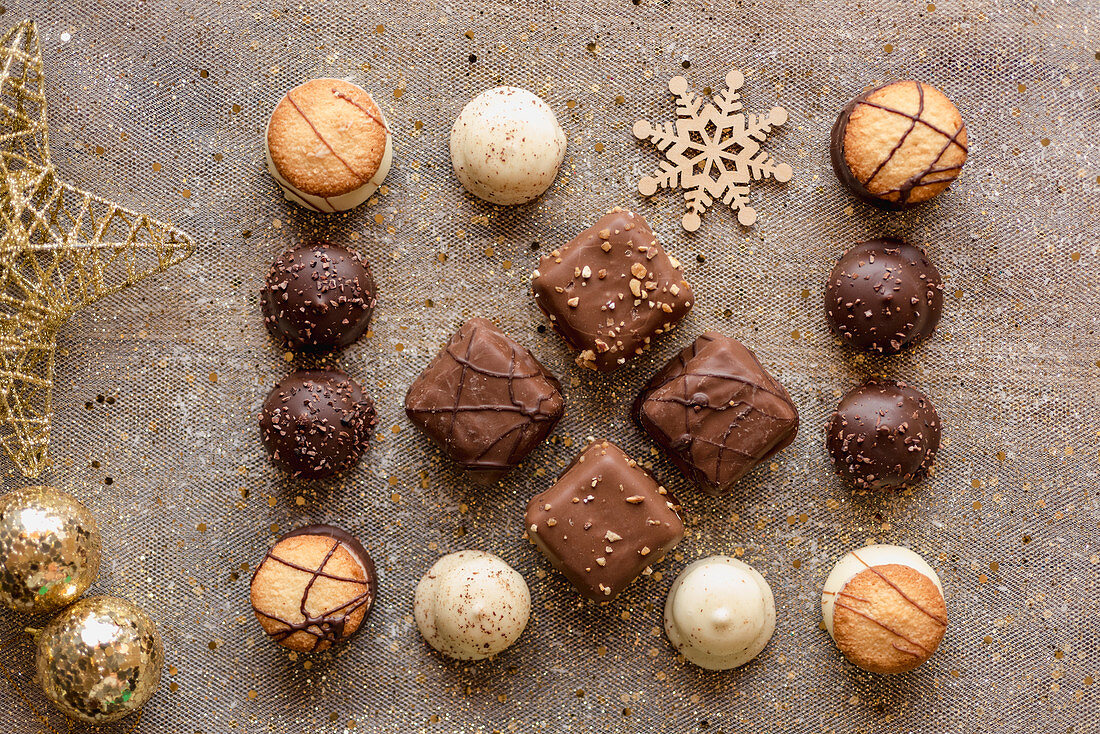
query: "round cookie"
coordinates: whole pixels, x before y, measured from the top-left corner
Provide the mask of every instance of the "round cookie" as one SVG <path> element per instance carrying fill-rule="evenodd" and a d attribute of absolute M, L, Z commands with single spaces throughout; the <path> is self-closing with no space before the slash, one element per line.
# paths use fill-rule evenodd
<path fill-rule="evenodd" d="M 958 176 L 967 158 L 967 131 L 958 109 L 942 92 L 928 84 L 909 80 L 894 82 L 868 91 L 856 98 L 843 108 L 832 130 L 831 143 L 831 160 L 837 176 L 856 196 L 874 205 L 888 209 L 900 209 L 926 201 L 947 188 Z"/>
<path fill-rule="evenodd" d="M 296 476 L 310 479 L 323 478 L 342 471 L 357 462 L 368 446 L 372 427 L 375 422 L 375 408 L 358 383 L 339 370 L 331 369 L 298 369 L 277 384 L 265 400 L 259 420 L 263 442 L 277 465 Z"/>
<path fill-rule="evenodd" d="M 451 131 L 450 144 L 451 161 L 456 175 L 464 187 L 475 196 L 495 204 L 510 205 L 526 203 L 538 197 L 552 184 L 564 159 L 566 138 L 554 112 L 543 100 L 526 90 L 514 87 L 497 87 L 483 92 L 470 101 L 459 114 Z"/>
<path fill-rule="evenodd" d="M 943 281 L 939 272 L 921 249 L 895 239 L 879 239 L 857 244 L 844 253 L 830 274 L 826 287 L 825 301 L 827 318 L 833 330 L 846 344 L 881 354 L 893 354 L 927 337 L 934 331 L 942 313 L 943 299 Z"/>
<path fill-rule="evenodd" d="M 734 558 L 726 556 L 711 556 L 691 564 L 677 577 L 668 594 L 664 614 L 665 631 L 671 643 L 690 662 L 707 670 L 726 670 L 741 666 L 753 659 L 764 649 L 774 633 L 776 620 L 773 594 L 768 583 L 755 569 Z"/>
<path fill-rule="evenodd" d="M 260 297 L 265 325 L 275 338 L 294 350 L 328 350 L 349 346 L 367 329 L 376 301 L 376 286 L 367 260 L 355 251 L 340 245 L 320 243 L 300 246 L 286 250 L 273 263 Z"/>
<path fill-rule="evenodd" d="M 324 78 L 309 81 L 288 91 L 274 109 L 265 134 L 267 168 L 283 190 L 286 198 L 314 211 L 331 212 L 348 210 L 365 202 L 379 187 L 392 165 L 392 139 L 383 113 L 370 95 L 360 87 L 344 80 Z"/>
<path fill-rule="evenodd" d="M 480 660 L 500 653 L 516 641 L 526 626 L 530 615 L 530 593 L 524 578 L 500 558 L 487 552 L 468 550 L 450 554 L 438 559 L 415 588 L 414 615 L 421 634 L 429 645 L 446 656 L 461 660 Z"/>
<path fill-rule="evenodd" d="M 890 490 L 907 486 L 923 478 L 933 463 L 941 439 L 941 422 L 932 402 L 926 395 L 903 382 L 872 379 L 847 394 L 842 400 L 826 425 L 826 444 L 839 476 L 857 488 L 873 490 Z"/>
<path fill-rule="evenodd" d="M 281 646 L 300 652 L 320 651 L 351 635 L 358 629 L 373 606 L 377 587 L 375 566 L 368 552 L 356 538 L 345 531 L 328 525 L 309 525 L 282 536 L 257 567 L 251 582 L 251 603 L 257 619 L 267 634 Z"/>
<path fill-rule="evenodd" d="M 885 674 L 901 673 L 915 669 L 932 655 L 942 640 L 948 621 L 942 585 L 935 571 L 918 555 L 907 548 L 890 545 L 871 545 L 848 553 L 835 565 L 826 580 L 822 596 L 822 613 L 825 626 L 841 651 L 852 663 L 865 670 Z"/>

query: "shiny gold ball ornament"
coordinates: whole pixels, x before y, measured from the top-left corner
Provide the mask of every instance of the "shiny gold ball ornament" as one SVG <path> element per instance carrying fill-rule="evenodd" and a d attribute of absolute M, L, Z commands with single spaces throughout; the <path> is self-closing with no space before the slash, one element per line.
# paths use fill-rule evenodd
<path fill-rule="evenodd" d="M 49 487 L 30 486 L 0 497 L 0 603 L 18 612 L 36 614 L 56 609 L 71 603 L 87 590 L 97 576 L 101 549 L 99 532 L 94 518 L 85 506 L 69 495 Z"/>
<path fill-rule="evenodd" d="M 119 719 L 137 710 L 147 702 L 159 685 L 164 656 L 161 638 L 152 620 L 139 608 L 130 602 L 113 597 L 97 596 L 82 600 L 64 611 L 36 634 L 36 677 L 46 696 L 60 711 L 71 718 L 88 723 L 105 723 Z"/>

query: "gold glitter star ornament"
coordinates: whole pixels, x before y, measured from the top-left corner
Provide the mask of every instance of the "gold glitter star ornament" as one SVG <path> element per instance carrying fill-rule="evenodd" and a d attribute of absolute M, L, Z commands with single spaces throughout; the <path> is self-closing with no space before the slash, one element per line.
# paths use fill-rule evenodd
<path fill-rule="evenodd" d="M 0 443 L 25 476 L 37 476 L 47 464 L 51 413 L 51 391 L 56 353 L 56 332 L 76 310 L 185 260 L 195 250 L 193 239 L 178 229 L 60 181 L 49 155 L 42 55 L 34 22 L 26 21 L 10 29 L 0 40 L 0 225 L 4 229 L 0 238 Z"/>
<path fill-rule="evenodd" d="M 787 112 L 781 107 L 774 107 L 763 116 L 744 112 L 739 90 L 744 83 L 744 75 L 734 68 L 725 77 L 726 88 L 707 98 L 698 96 L 688 89 L 687 80 L 679 75 L 669 80 L 668 88 L 676 98 L 677 121 L 654 125 L 643 118 L 632 125 L 635 137 L 649 141 L 665 155 L 654 175 L 641 178 L 637 187 L 642 195 L 651 196 L 660 188 L 682 188 L 687 210 L 682 219 L 683 229 L 696 232 L 706 211 L 718 199 L 735 210 L 742 225 L 751 226 L 756 222 L 756 212 L 749 204 L 750 182 L 771 177 L 780 182 L 788 182 L 794 173 L 790 165 L 773 161 L 761 146 L 773 129 L 787 122 Z"/>

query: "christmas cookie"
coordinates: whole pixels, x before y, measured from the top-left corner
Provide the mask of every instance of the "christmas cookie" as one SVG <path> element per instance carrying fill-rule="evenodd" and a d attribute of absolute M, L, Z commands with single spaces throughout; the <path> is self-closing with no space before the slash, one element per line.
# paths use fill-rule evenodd
<path fill-rule="evenodd" d="M 260 296 L 260 300 L 266 326 L 273 336 L 293 350 L 327 350 L 349 346 L 367 329 L 376 301 L 376 286 L 367 260 L 351 249 L 335 244 L 319 243 L 290 249 L 281 254 L 272 266 Z"/>
<path fill-rule="evenodd" d="M 857 97 L 842 110 L 832 130 L 831 143 L 831 159 L 838 178 L 861 199 L 886 209 L 898 209 L 926 201 L 947 188 L 958 176 L 967 158 L 967 131 L 958 109 L 944 94 L 934 87 L 917 81 L 898 81 L 873 89 Z"/>
<path fill-rule="evenodd" d="M 579 366 L 606 371 L 613 370 L 647 349 L 655 337 L 673 329 L 687 314 L 693 305 L 694 295 L 683 274 L 681 264 L 664 250 L 643 216 L 616 207 L 567 244 L 540 258 L 538 269 L 533 274 L 532 285 L 536 303 L 548 317 L 553 328 L 579 353 L 576 359 Z"/>
<path fill-rule="evenodd" d="M 477 484 L 493 483 L 519 463 L 548 436 L 564 413 L 564 401 L 558 379 L 542 366 L 530 352 L 485 319 L 473 318 L 460 328 L 410 387 L 405 398 L 405 410 L 410 420 L 429 435 Z"/>
<path fill-rule="evenodd" d="M 368 446 L 371 430 L 375 422 L 375 408 L 359 384 L 341 371 L 333 369 L 299 369 L 278 383 L 265 400 L 259 420 L 263 440 L 276 464 L 296 476 L 309 479 L 323 478 L 344 470 L 356 463 Z"/>
<path fill-rule="evenodd" d="M 333 643 L 351 636 L 360 626 L 373 605 L 376 594 L 375 566 L 368 552 L 356 538 L 343 530 L 327 525 L 309 525 L 282 536 L 257 567 L 251 582 L 251 603 L 257 619 L 267 634 L 283 647 L 302 652 L 320 651 L 328 648 Z"/>
<path fill-rule="evenodd" d="M 942 313 L 944 284 L 939 272 L 921 249 L 895 239 L 881 239 L 857 244 L 842 255 L 830 275 L 826 287 L 825 301 L 827 318 L 832 328 L 846 344 L 881 354 L 893 354 L 927 337 L 934 331 Z"/>
<path fill-rule="evenodd" d="M 789 445 L 796 436 L 799 422 L 797 409 L 784 387 L 768 373 L 752 351 L 736 340 L 712 331 L 702 335 L 675 357 L 647 383 L 635 401 L 633 411 L 634 419 L 669 456 L 681 471 L 711 494 L 726 492 L 748 472 Z"/>
<path fill-rule="evenodd" d="M 604 439 L 590 444 L 564 471 L 553 486 L 529 500 L 525 518 L 528 538 L 585 597 L 598 601 L 611 601 L 651 565 L 659 561 L 680 542 L 685 532 L 676 500 L 632 459 L 617 446 Z"/>
<path fill-rule="evenodd" d="M 366 91 L 347 81 L 323 78 L 309 81 L 287 92 L 273 111 L 265 135 L 267 168 L 283 190 L 286 198 L 314 211 L 329 212 L 343 211 L 361 205 L 375 192 L 390 169 L 392 161 L 392 143 L 388 125 L 380 108 Z"/>
<path fill-rule="evenodd" d="M 871 672 L 884 674 L 903 673 L 914 669 L 930 658 L 944 637 L 948 620 L 941 582 L 934 570 L 917 554 L 907 548 L 890 545 L 871 545 L 848 553 L 835 565 L 825 582 L 822 597 L 822 615 L 827 630 L 843 654 L 855 665 Z"/>
<path fill-rule="evenodd" d="M 496 555 L 480 551 L 466 550 L 443 556 L 429 569 L 416 588 L 414 603 L 414 616 L 421 634 L 429 645 L 446 656 L 461 660 L 479 660 L 498 654 L 514 643 L 526 627 L 530 613 L 530 592 L 522 576 Z"/>
<path fill-rule="evenodd" d="M 711 556 L 691 564 L 677 577 L 668 594 L 664 614 L 665 631 L 671 643 L 689 662 L 709 670 L 725 670 L 738 667 L 750 661 L 762 651 L 774 633 L 776 620 L 773 594 L 767 581 L 753 568 L 734 558 L 726 556 Z"/>
<path fill-rule="evenodd" d="M 908 486 L 922 478 L 932 465 L 940 443 L 942 425 L 930 398 L 905 382 L 871 380 L 846 394 L 826 425 L 826 444 L 840 478 L 861 489 L 890 490 Z"/>
<path fill-rule="evenodd" d="M 540 196 L 554 181 L 563 160 L 566 147 L 566 138 L 552 109 L 542 100 L 527 90 L 514 87 L 497 87 L 483 92 L 468 103 L 458 116 L 451 131 L 450 144 L 451 161 L 456 175 L 464 187 L 475 196 L 495 204 L 510 205 L 526 203 Z"/>

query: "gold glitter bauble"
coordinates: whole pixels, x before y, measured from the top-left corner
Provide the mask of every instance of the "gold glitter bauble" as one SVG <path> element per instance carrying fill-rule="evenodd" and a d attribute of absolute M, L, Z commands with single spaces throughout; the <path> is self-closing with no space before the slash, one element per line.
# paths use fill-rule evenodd
<path fill-rule="evenodd" d="M 36 677 L 47 698 L 65 715 L 82 722 L 101 723 L 113 721 L 137 710 L 147 702 L 159 685 L 164 656 L 161 638 L 152 620 L 138 607 L 127 601 L 111 597 L 98 596 L 82 600 L 63 612 L 36 634 Z"/>
<path fill-rule="evenodd" d="M 18 612 L 37 614 L 70 604 L 86 591 L 97 576 L 100 560 L 100 538 L 94 517 L 82 504 L 69 495 L 45 486 L 31 486 L 0 497 L 0 603 Z"/>

